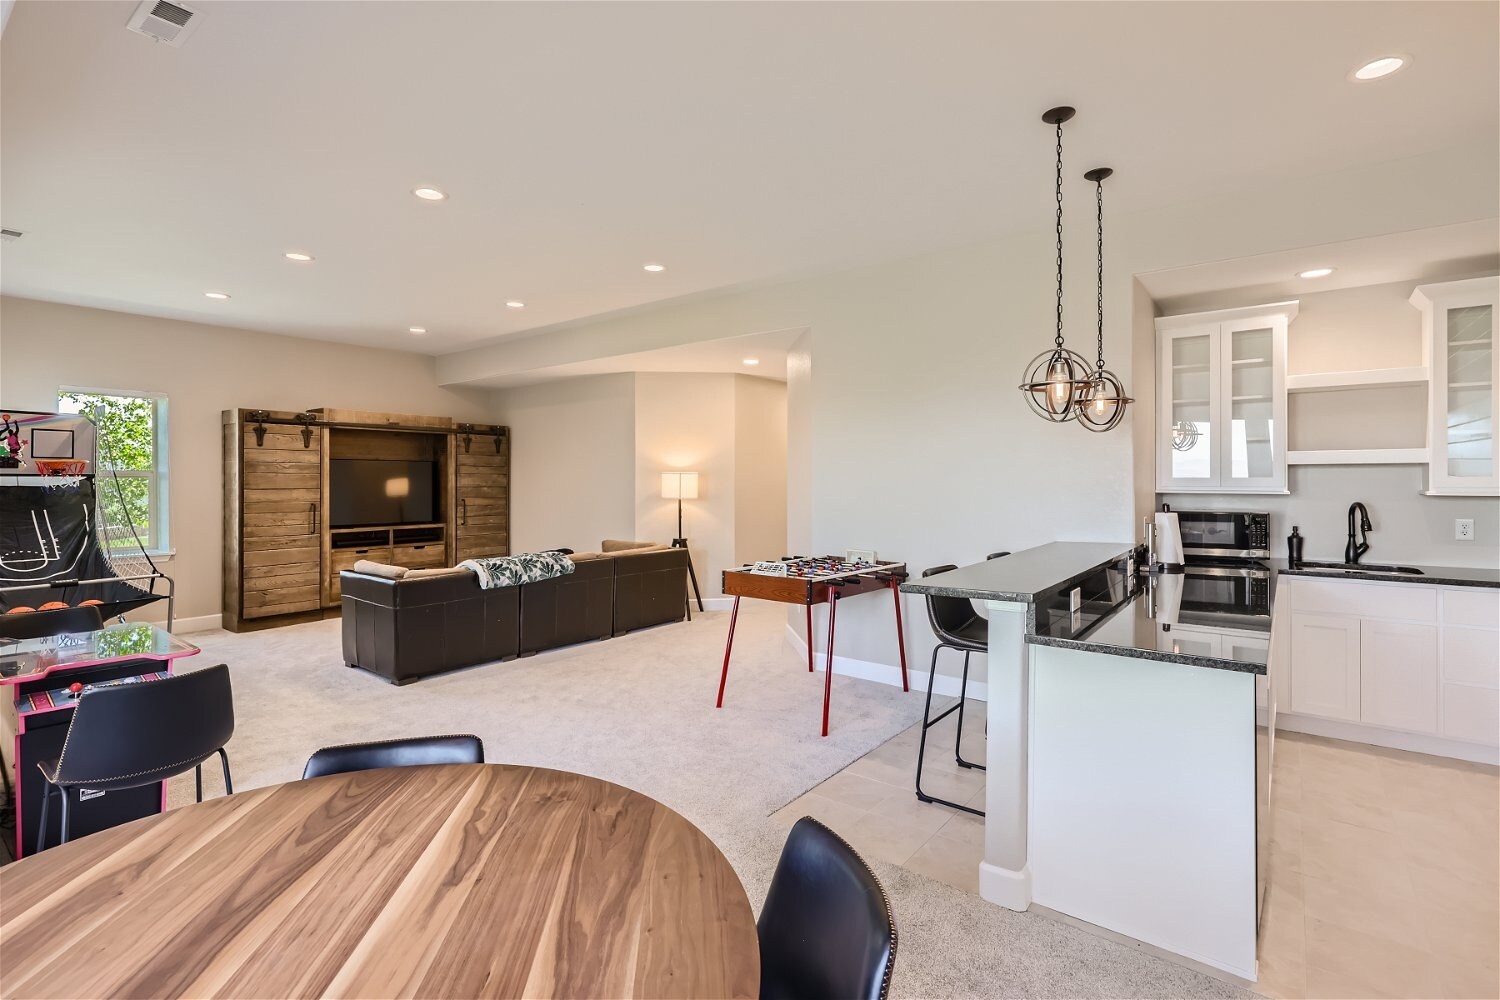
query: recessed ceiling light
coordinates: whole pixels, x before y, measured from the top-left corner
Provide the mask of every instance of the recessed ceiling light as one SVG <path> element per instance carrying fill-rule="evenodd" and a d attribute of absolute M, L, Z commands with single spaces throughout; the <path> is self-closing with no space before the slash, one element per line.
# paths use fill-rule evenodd
<path fill-rule="evenodd" d="M 755 366 L 759 364 L 759 359 L 755 358 L 744 358 L 742 363 L 747 366 Z"/>
<path fill-rule="evenodd" d="M 658 263 L 649 263 L 644 265 L 643 269 L 649 272 L 660 272 L 665 270 L 665 265 Z"/>
<path fill-rule="evenodd" d="M 288 252 L 283 255 L 286 259 L 299 262 L 309 262 L 315 259 L 312 255 L 300 252 Z"/>
<path fill-rule="evenodd" d="M 439 201 L 444 200 L 448 197 L 443 191 L 430 187 L 416 187 L 412 193 L 420 199 L 431 201 Z"/>
<path fill-rule="evenodd" d="M 1378 79 L 1391 75 L 1404 67 L 1409 61 L 1407 57 L 1392 55 L 1378 58 L 1368 62 L 1357 68 L 1351 75 L 1352 80 L 1363 82 Z"/>
<path fill-rule="evenodd" d="M 226 300 L 230 299 L 230 295 L 226 293 L 215 291 L 209 291 L 204 293 L 207 298 L 218 300 Z"/>
<path fill-rule="evenodd" d="M 506 301 L 505 305 L 509 308 L 514 309 L 522 309 L 525 307 L 525 303 L 517 300 Z"/>
<path fill-rule="evenodd" d="M 1299 272 L 1297 276 L 1304 279 L 1312 279 L 1325 277 L 1333 273 L 1335 269 L 1330 267 L 1320 267 Z"/>
<path fill-rule="evenodd" d="M 410 333 L 419 335 L 428 333 L 426 327 L 418 327 L 414 326 L 409 328 Z"/>

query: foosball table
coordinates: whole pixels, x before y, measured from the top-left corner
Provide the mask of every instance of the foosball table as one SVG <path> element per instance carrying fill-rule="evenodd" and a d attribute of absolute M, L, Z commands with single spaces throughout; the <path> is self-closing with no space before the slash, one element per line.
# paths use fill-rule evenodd
<path fill-rule="evenodd" d="M 773 562 L 764 562 L 723 571 L 722 593 L 734 598 L 716 706 L 722 708 L 740 600 L 745 597 L 788 604 L 802 604 L 806 609 L 808 670 L 814 672 L 813 607 L 822 603 L 829 606 L 821 735 L 827 737 L 837 609 L 839 601 L 861 594 L 887 589 L 893 595 L 897 643 L 903 691 L 909 690 L 899 586 L 909 575 L 903 562 L 852 560 L 832 556 L 816 557 L 789 557 Z"/>

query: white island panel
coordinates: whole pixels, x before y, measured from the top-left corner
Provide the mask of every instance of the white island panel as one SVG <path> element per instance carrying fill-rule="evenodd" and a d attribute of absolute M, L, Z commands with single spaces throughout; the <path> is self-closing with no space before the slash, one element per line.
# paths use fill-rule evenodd
<path fill-rule="evenodd" d="M 1031 646 L 1028 861 L 1032 898 L 1036 903 L 1251 980 L 1256 976 L 1256 743 L 1254 674 L 1054 647 Z"/>

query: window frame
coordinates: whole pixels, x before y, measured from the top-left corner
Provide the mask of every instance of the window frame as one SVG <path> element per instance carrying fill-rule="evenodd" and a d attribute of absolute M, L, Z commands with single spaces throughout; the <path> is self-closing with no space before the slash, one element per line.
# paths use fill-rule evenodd
<path fill-rule="evenodd" d="M 140 478 L 152 480 L 148 489 L 148 514 L 151 526 L 151 537 L 146 540 L 145 550 L 149 556 L 168 559 L 176 554 L 171 542 L 169 451 L 168 417 L 169 403 L 167 394 L 161 392 L 63 384 L 57 388 L 57 406 L 61 412 L 62 394 L 66 393 L 150 400 L 153 411 L 151 468 L 143 470 L 115 470 L 111 473 L 121 478 Z M 104 473 L 98 462 L 101 448 L 97 439 L 102 430 L 96 436 L 96 475 Z"/>

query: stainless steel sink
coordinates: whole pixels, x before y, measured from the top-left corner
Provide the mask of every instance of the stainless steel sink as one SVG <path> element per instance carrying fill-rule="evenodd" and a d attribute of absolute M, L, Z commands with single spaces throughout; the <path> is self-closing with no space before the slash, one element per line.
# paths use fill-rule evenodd
<path fill-rule="evenodd" d="M 1410 575 L 1424 575 L 1423 570 L 1413 567 L 1376 564 L 1354 564 L 1305 561 L 1299 564 L 1299 568 L 1313 569 L 1354 574 L 1361 573 L 1376 573 Z"/>

